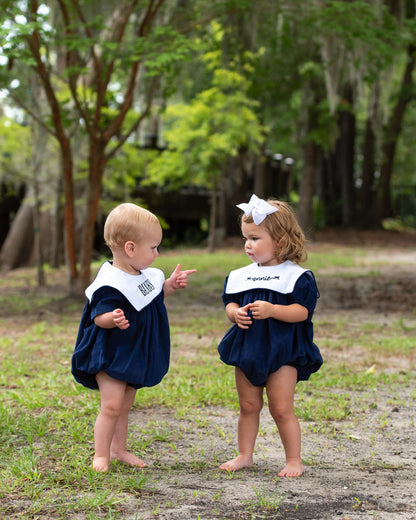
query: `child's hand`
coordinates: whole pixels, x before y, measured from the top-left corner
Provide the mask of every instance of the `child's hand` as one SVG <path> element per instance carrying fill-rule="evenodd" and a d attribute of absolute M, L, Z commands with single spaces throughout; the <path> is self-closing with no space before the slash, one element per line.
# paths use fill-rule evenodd
<path fill-rule="evenodd" d="M 238 327 L 242 328 L 243 329 L 248 329 L 251 324 L 252 324 L 252 320 L 248 313 L 250 309 L 251 304 L 245 305 L 247 306 L 237 308 L 234 315 L 234 320 Z"/>
<path fill-rule="evenodd" d="M 249 309 L 251 312 L 254 319 L 265 319 L 273 317 L 273 311 L 274 305 L 266 301 L 260 300 L 256 300 L 255 302 L 248 305 Z"/>
<path fill-rule="evenodd" d="M 174 290 L 184 288 L 187 286 L 188 280 L 188 275 L 195 273 L 196 269 L 187 270 L 181 271 L 180 268 L 180 264 L 178 264 L 174 271 L 169 278 L 171 287 Z"/>
<path fill-rule="evenodd" d="M 116 326 L 122 330 L 127 329 L 129 326 L 129 321 L 125 318 L 124 311 L 121 309 L 115 309 L 112 313 L 113 321 L 115 325 Z"/>

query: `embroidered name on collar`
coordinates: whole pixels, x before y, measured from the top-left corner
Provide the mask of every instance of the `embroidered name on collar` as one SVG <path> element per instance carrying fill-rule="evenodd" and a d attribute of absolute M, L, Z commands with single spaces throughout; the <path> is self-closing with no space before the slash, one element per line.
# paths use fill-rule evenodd
<path fill-rule="evenodd" d="M 129 301 L 138 312 L 150 303 L 162 292 L 165 278 L 163 273 L 160 269 L 152 268 L 143 269 L 140 275 L 132 275 L 124 272 L 116 268 L 109 262 L 105 262 L 101 267 L 94 282 L 85 290 L 86 297 L 91 301 L 94 293 L 100 288 L 104 286 L 112 287 L 122 293 Z"/>
<path fill-rule="evenodd" d="M 138 285 L 138 288 L 143 295 L 144 296 L 146 296 L 155 290 L 155 286 L 151 283 L 151 281 L 147 279 L 142 284 Z"/>
<path fill-rule="evenodd" d="M 252 276 L 248 276 L 247 279 L 248 280 L 255 282 L 258 281 L 265 281 L 276 280 L 280 280 L 280 276 L 260 276 L 256 277 Z"/>
<path fill-rule="evenodd" d="M 275 266 L 259 266 L 255 263 L 233 271 L 229 275 L 225 290 L 226 294 L 234 294 L 255 289 L 266 289 L 284 294 L 292 293 L 297 280 L 306 270 L 298 265 L 288 261 Z"/>

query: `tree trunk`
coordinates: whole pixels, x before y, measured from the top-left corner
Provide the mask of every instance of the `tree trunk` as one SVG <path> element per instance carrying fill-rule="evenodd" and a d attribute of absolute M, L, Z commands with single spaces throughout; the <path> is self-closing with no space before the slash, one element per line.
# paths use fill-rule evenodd
<path fill-rule="evenodd" d="M 208 252 L 213 253 L 215 249 L 215 241 L 216 227 L 217 205 L 217 191 L 215 187 L 213 187 L 211 195 L 210 218 L 209 226 L 208 243 Z"/>
<path fill-rule="evenodd" d="M 80 260 L 80 271 L 79 278 L 74 289 L 77 294 L 83 294 L 86 287 L 90 284 L 91 264 L 92 259 L 95 230 L 101 193 L 102 179 L 104 172 L 106 162 L 105 157 L 105 145 L 99 140 L 97 141 L 90 139 L 89 166 L 89 176 L 87 202 L 85 217 L 83 224 L 83 234 L 81 243 Z"/>
<path fill-rule="evenodd" d="M 354 186 L 354 162 L 355 130 L 355 117 L 351 109 L 353 98 L 352 87 L 346 86 L 343 93 L 343 98 L 345 109 L 340 112 L 339 117 L 338 124 L 340 131 L 340 137 L 337 143 L 336 150 L 337 171 L 340 178 L 341 192 L 341 221 L 343 226 L 352 226 L 355 213 Z"/>
<path fill-rule="evenodd" d="M 374 225 L 374 215 L 372 209 L 374 200 L 375 167 L 376 139 L 374 131 L 374 125 L 373 121 L 374 115 L 369 115 L 366 122 L 363 149 L 362 176 L 362 181 L 359 193 L 359 199 L 360 203 L 358 212 L 359 218 L 358 224 L 363 225 L 365 223 L 371 227 Z"/>
<path fill-rule="evenodd" d="M 63 185 L 63 180 L 60 174 L 57 179 L 55 201 L 52 215 L 51 236 L 51 244 L 49 261 L 52 268 L 58 268 L 65 259 L 63 257 L 62 247 L 64 242 L 63 240 L 64 228 L 63 230 L 62 207 Z"/>
<path fill-rule="evenodd" d="M 415 59 L 416 45 L 410 44 L 407 50 L 407 64 L 404 73 L 398 100 L 396 104 L 390 120 L 388 123 L 383 141 L 382 150 L 382 164 L 380 174 L 380 186 L 378 196 L 378 205 L 376 209 L 380 222 L 383 218 L 391 216 L 391 201 L 390 194 L 394 160 L 397 144 L 401 131 L 406 108 L 409 102 L 414 99 L 413 88 L 413 81 L 412 77 L 415 64 Z"/>
<path fill-rule="evenodd" d="M 321 156 L 321 149 L 317 143 L 311 139 L 306 137 L 303 146 L 303 169 L 300 181 L 299 192 L 299 201 L 297 211 L 297 215 L 299 223 L 305 234 L 310 239 L 312 235 L 314 221 L 313 218 L 313 201 L 316 190 L 316 186 L 318 167 Z M 318 108 L 321 99 L 320 90 L 320 86 L 308 83 L 304 87 L 305 106 L 304 129 L 304 135 L 306 136 L 314 129 L 319 128 L 317 106 Z"/>
<path fill-rule="evenodd" d="M 61 147 L 64 194 L 65 198 L 64 216 L 65 228 L 65 249 L 67 264 L 69 279 L 69 294 L 74 295 L 78 294 L 76 290 L 78 279 L 78 274 L 76 262 L 74 229 L 75 231 L 74 198 L 73 173 L 73 164 L 71 148 L 69 139 L 65 136 L 60 136 L 59 143 Z"/>
<path fill-rule="evenodd" d="M 265 155 L 258 155 L 255 160 L 254 183 L 254 193 L 260 198 L 265 198 L 266 196 L 265 184 L 266 168 L 265 159 Z"/>
<path fill-rule="evenodd" d="M 26 263 L 30 257 L 32 251 L 33 239 L 33 206 L 31 201 L 33 201 L 33 191 L 30 190 L 23 201 L 13 221 L 8 234 L 2 246 L 0 257 L 0 264 L 2 272 L 7 272 Z"/>
<path fill-rule="evenodd" d="M 218 187 L 221 192 L 220 196 L 219 219 L 219 227 L 223 236 L 222 237 L 239 235 L 241 231 L 239 218 L 240 210 L 236 209 L 236 204 L 247 201 L 253 189 L 252 184 L 249 180 L 249 171 L 251 170 L 252 160 L 244 150 L 240 150 L 238 156 L 230 159 L 224 167 L 221 180 Z"/>
<path fill-rule="evenodd" d="M 33 121 L 32 124 L 32 158 L 33 180 L 34 201 L 33 212 L 34 240 L 35 260 L 37 272 L 37 280 L 39 287 L 46 284 L 45 272 L 43 267 L 44 261 L 44 255 L 42 246 L 41 217 L 42 206 L 41 201 L 41 193 L 39 179 L 39 174 L 42 170 L 43 162 L 45 155 L 48 139 L 48 135 L 44 127 Z M 38 97 L 32 101 L 35 103 L 39 102 L 40 93 L 36 86 L 33 86 L 34 97 L 36 92 Z M 37 82 L 33 81 L 33 84 Z"/>
<path fill-rule="evenodd" d="M 32 150 L 33 164 L 33 175 L 34 197 L 33 216 L 34 238 L 35 259 L 37 272 L 37 281 L 39 286 L 42 286 L 46 284 L 45 274 L 43 266 L 44 258 L 42 246 L 41 227 L 40 223 L 41 219 L 41 204 L 38 172 L 41 171 L 42 161 L 46 147 L 47 139 L 47 135 L 45 130 L 35 123 L 33 123 L 32 133 L 33 137 L 33 146 Z"/>
<path fill-rule="evenodd" d="M 61 112 L 61 107 L 56 95 L 47 63 L 44 58 L 42 45 L 38 31 L 34 30 L 28 38 L 28 46 L 35 62 L 34 68 L 42 85 L 51 113 L 51 117 L 54 128 L 54 136 L 57 140 L 59 144 L 61 152 L 61 164 L 64 183 L 65 207 L 65 216 L 64 216 L 66 236 L 65 237 L 66 255 L 69 274 L 69 291 L 72 295 L 72 289 L 78 276 L 75 255 L 74 230 L 74 204 L 73 181 L 73 162 L 70 138 L 66 132 L 64 119 Z M 37 16 L 37 2 L 29 3 L 29 7 L 34 20 Z"/>
<path fill-rule="evenodd" d="M 322 224 L 332 226 L 339 226 L 341 222 L 339 203 L 341 189 L 339 185 L 339 177 L 336 171 L 336 162 L 334 153 L 330 153 L 326 156 L 322 156 L 319 165 L 317 173 L 317 196 L 323 210 L 323 219 Z"/>
<path fill-rule="evenodd" d="M 300 184 L 299 193 L 300 197 L 297 212 L 298 221 L 306 236 L 310 238 L 312 236 L 313 226 L 313 198 L 315 193 L 316 175 L 320 154 L 320 150 L 317 144 L 312 141 L 308 141 L 304 147 L 304 165 Z"/>
<path fill-rule="evenodd" d="M 34 245 L 35 261 L 37 273 L 37 281 L 39 286 L 43 286 L 46 282 L 44 268 L 44 254 L 42 246 L 41 220 L 42 202 L 41 186 L 40 181 L 43 164 L 43 160 L 46 154 L 46 150 L 48 139 L 47 129 L 36 121 L 32 120 L 31 123 L 32 147 L 31 156 L 32 154 L 31 176 L 33 180 L 33 191 L 34 195 L 33 214 L 34 240 Z M 43 96 L 43 90 L 41 87 L 40 82 L 37 76 L 33 75 L 30 79 L 30 98 L 32 106 L 35 108 L 37 113 L 42 113 L 42 109 L 46 102 Z"/>

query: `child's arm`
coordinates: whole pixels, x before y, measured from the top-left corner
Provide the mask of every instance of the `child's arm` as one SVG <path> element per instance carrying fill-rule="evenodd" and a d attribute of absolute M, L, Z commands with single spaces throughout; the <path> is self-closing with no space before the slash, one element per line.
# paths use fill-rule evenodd
<path fill-rule="evenodd" d="M 254 319 L 262 319 L 271 318 L 290 323 L 295 323 L 305 321 L 308 316 L 308 308 L 296 303 L 288 305 L 271 304 L 269 302 L 258 300 L 246 306 L 251 310 Z"/>
<path fill-rule="evenodd" d="M 196 272 L 196 269 L 187 270 L 183 271 L 180 270 L 180 264 L 178 264 L 174 271 L 169 278 L 165 280 L 164 287 L 165 297 L 171 294 L 177 289 L 186 288 L 188 281 L 188 275 Z"/>
<path fill-rule="evenodd" d="M 125 317 L 123 309 L 115 309 L 114 311 L 105 313 L 98 315 L 93 319 L 96 325 L 102 328 L 113 328 L 118 327 L 123 330 L 129 327 L 129 322 Z"/>
<path fill-rule="evenodd" d="M 244 307 L 240 307 L 236 302 L 232 302 L 227 304 L 225 308 L 226 314 L 228 318 L 231 322 L 236 323 L 240 328 L 244 329 L 248 329 L 252 322 L 252 318 L 248 315 L 248 311 L 251 305 L 247 305 Z"/>

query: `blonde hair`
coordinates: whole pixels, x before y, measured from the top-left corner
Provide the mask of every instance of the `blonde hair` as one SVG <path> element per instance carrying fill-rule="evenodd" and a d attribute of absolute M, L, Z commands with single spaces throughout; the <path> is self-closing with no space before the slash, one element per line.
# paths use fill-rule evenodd
<path fill-rule="evenodd" d="M 150 224 L 159 224 L 157 217 L 149 211 L 133 203 L 122 203 L 114 208 L 107 217 L 104 227 L 104 239 L 108 247 L 112 250 L 123 248 L 127 241 L 139 242 Z"/>
<path fill-rule="evenodd" d="M 300 227 L 295 214 L 293 210 L 289 204 L 275 199 L 267 199 L 268 203 L 279 209 L 273 213 L 266 216 L 260 225 L 264 226 L 276 244 L 275 254 L 279 262 L 283 262 L 289 260 L 296 263 L 300 263 L 306 261 L 307 257 L 307 253 L 305 245 L 306 241 L 304 233 Z M 247 223 L 252 223 L 254 222 L 251 214 L 247 217 L 243 214 L 241 221 Z"/>

